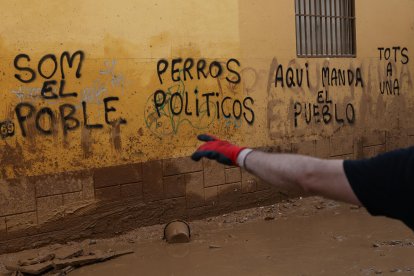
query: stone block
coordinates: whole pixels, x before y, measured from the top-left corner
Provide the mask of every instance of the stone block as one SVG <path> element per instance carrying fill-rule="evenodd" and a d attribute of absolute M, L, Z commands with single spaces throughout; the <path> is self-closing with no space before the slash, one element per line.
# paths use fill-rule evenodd
<path fill-rule="evenodd" d="M 41 224 L 47 221 L 53 220 L 58 217 L 60 212 L 62 211 L 63 201 L 63 196 L 61 195 L 54 195 L 56 196 L 52 196 L 37 198 L 37 207 L 38 223 Z"/>
<path fill-rule="evenodd" d="M 390 151 L 411 146 L 414 144 L 414 138 L 413 136 L 409 136 L 402 133 L 388 133 L 386 139 L 386 151 Z"/>
<path fill-rule="evenodd" d="M 85 200 L 83 196 L 83 192 L 81 191 L 82 192 L 77 192 L 65 194 L 61 195 L 63 196 L 63 205 L 73 205 L 77 203 L 81 202 Z"/>
<path fill-rule="evenodd" d="M 272 189 L 272 185 L 260 179 L 257 179 L 257 191 L 261 191 L 270 189 L 271 187 Z"/>
<path fill-rule="evenodd" d="M 187 174 L 185 175 L 186 189 L 186 194 L 187 206 L 188 208 L 192 208 L 202 206 L 204 205 L 205 197 L 205 191 L 203 181 L 203 172 L 197 172 L 193 173 Z"/>
<path fill-rule="evenodd" d="M 181 174 L 193 172 L 202 171 L 203 167 L 202 162 L 197 162 L 193 161 L 190 157 L 181 157 L 183 158 L 178 158 L 163 160 L 163 175 L 166 176 Z"/>
<path fill-rule="evenodd" d="M 186 189 L 185 176 L 186 175 L 180 174 L 182 175 L 177 175 L 165 177 L 163 178 L 164 188 L 165 198 L 173 198 L 185 196 Z"/>
<path fill-rule="evenodd" d="M 352 136 L 333 136 L 331 137 L 330 156 L 338 156 L 352 154 L 354 153 L 354 141 Z"/>
<path fill-rule="evenodd" d="M 95 192 L 93 178 L 91 177 L 87 179 L 86 178 L 84 182 L 83 180 L 82 187 L 82 195 L 84 200 L 94 200 L 95 198 Z"/>
<path fill-rule="evenodd" d="M 316 142 L 314 141 L 303 141 L 303 142 L 292 144 L 292 152 L 303 155 L 314 156 L 316 155 Z"/>
<path fill-rule="evenodd" d="M 343 155 L 339 155 L 330 157 L 329 159 L 334 160 L 351 160 L 355 159 L 354 156 L 354 154 L 345 154 Z"/>
<path fill-rule="evenodd" d="M 5 232 L 7 231 L 6 220 L 6 218 L 5 217 L 1 217 L 0 220 L 0 233 Z"/>
<path fill-rule="evenodd" d="M 205 203 L 206 205 L 215 206 L 218 202 L 218 187 L 216 186 L 212 187 L 210 187 L 204 188 L 205 199 Z"/>
<path fill-rule="evenodd" d="M 374 131 L 370 133 L 365 133 L 362 137 L 362 142 L 364 147 L 368 146 L 372 146 L 381 145 L 385 144 L 386 140 L 386 132 L 384 131 Z"/>
<path fill-rule="evenodd" d="M 142 197 L 143 195 L 142 186 L 142 182 L 138 182 L 136 183 L 132 183 L 121 185 L 121 194 L 122 198 L 127 197 Z"/>
<path fill-rule="evenodd" d="M 234 168 L 229 168 L 225 169 L 225 179 L 226 183 L 231 183 L 240 182 L 241 180 L 241 173 L 240 168 L 236 167 Z"/>
<path fill-rule="evenodd" d="M 223 184 L 225 184 L 225 173 L 224 166 L 217 162 L 213 160 L 204 159 L 203 161 L 204 167 L 204 187 L 208 187 L 215 186 Z"/>
<path fill-rule="evenodd" d="M 27 212 L 29 213 L 24 213 L 15 215 L 7 216 L 5 220 L 6 220 L 7 232 L 12 232 L 20 230 L 24 230 L 32 227 L 36 225 L 37 225 L 37 216 L 36 212 Z"/>
<path fill-rule="evenodd" d="M 364 147 L 363 150 L 363 154 L 364 158 L 370 158 L 375 156 L 386 151 L 386 149 L 385 145 L 376 145 L 378 146 L 374 146 Z"/>
<path fill-rule="evenodd" d="M 251 174 L 245 170 L 242 170 L 242 193 L 248 193 L 255 192 L 257 189 L 257 181 L 256 177 Z"/>
<path fill-rule="evenodd" d="M 231 184 L 227 184 L 218 186 L 218 192 L 219 204 L 233 204 L 233 203 L 237 205 L 240 197 L 241 195 L 241 183 L 233 183 Z"/>
<path fill-rule="evenodd" d="M 164 195 L 163 179 L 162 174 L 162 161 L 150 161 L 143 164 L 143 190 L 144 200 L 148 202 L 163 199 Z"/>
<path fill-rule="evenodd" d="M 138 164 L 130 164 L 110 167 L 95 169 L 93 175 L 94 173 L 94 182 L 95 188 L 99 188 L 118 185 L 123 184 L 133 183 L 142 181 L 142 166 L 139 162 Z"/>
<path fill-rule="evenodd" d="M 22 213 L 36 210 L 35 193 L 34 183 L 29 182 L 27 178 L 20 178 L 22 179 L 3 180 L 5 179 L 0 180 L 0 216 L 12 215 L 13 214 Z"/>
<path fill-rule="evenodd" d="M 109 186 L 111 187 L 107 187 L 96 189 L 95 192 L 95 196 L 96 200 L 105 201 L 110 201 L 117 200 L 121 198 L 121 191 L 120 186 Z"/>
<path fill-rule="evenodd" d="M 315 143 L 315 156 L 321 158 L 328 158 L 330 155 L 330 140 L 326 138 L 324 139 L 316 140 Z"/>
<path fill-rule="evenodd" d="M 33 181 L 36 188 L 36 197 L 41 197 L 60 194 L 82 191 L 83 183 L 86 182 L 91 181 L 91 177 L 87 171 L 82 171 L 80 172 L 65 172 L 60 174 L 48 175 L 32 177 L 30 181 Z"/>

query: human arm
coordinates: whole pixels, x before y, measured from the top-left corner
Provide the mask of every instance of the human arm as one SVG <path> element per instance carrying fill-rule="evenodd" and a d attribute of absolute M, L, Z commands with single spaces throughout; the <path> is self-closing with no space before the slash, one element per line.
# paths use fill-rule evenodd
<path fill-rule="evenodd" d="M 317 195 L 332 199 L 354 204 L 361 205 L 353 191 L 348 181 L 343 168 L 343 160 L 327 160 L 294 154 L 289 154 L 267 153 L 259 151 L 253 151 L 246 156 L 244 163 L 244 168 L 248 171 L 272 185 L 276 187 L 285 188 L 298 188 L 305 194 Z"/>
<path fill-rule="evenodd" d="M 325 197 L 350 203 L 360 205 L 360 203 L 353 191 L 346 177 L 343 166 L 343 160 L 325 160 L 301 155 L 291 154 L 266 153 L 264 152 L 242 148 L 208 135 L 200 135 L 199 140 L 206 142 L 193 154 L 192 158 L 197 161 L 204 157 L 216 160 L 221 163 L 229 165 L 237 165 L 243 167 L 248 171 L 272 185 L 281 188 L 298 188 L 305 194 L 319 195 Z"/>

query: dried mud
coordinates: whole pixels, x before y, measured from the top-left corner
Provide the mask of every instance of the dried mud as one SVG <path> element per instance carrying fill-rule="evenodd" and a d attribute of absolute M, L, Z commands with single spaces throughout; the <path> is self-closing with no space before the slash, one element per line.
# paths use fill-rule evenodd
<path fill-rule="evenodd" d="M 131 247 L 135 253 L 113 260 L 80 268 L 70 273 L 70 275 L 186 275 L 280 275 L 414 275 L 414 233 L 398 221 L 370 216 L 361 208 L 313 197 L 286 201 L 278 204 L 235 212 L 224 215 L 191 222 L 192 236 L 191 242 L 186 244 L 168 244 L 162 240 L 163 225 L 141 228 L 115 238 L 89 242 L 92 249 L 107 250 L 121 250 Z M 48 250 L 44 248 L 0 256 L 0 263 L 12 261 L 38 250 Z"/>

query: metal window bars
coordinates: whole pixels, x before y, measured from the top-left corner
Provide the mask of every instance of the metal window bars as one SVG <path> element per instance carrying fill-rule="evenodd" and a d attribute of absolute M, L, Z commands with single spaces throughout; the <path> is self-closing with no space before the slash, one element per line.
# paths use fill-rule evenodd
<path fill-rule="evenodd" d="M 355 34 L 355 0 L 295 0 L 296 32 L 297 56 L 301 57 L 356 57 Z"/>

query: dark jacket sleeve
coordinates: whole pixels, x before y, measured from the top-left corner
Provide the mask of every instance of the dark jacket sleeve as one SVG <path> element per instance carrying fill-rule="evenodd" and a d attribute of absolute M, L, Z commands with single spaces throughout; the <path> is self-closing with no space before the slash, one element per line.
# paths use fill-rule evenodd
<path fill-rule="evenodd" d="M 373 158 L 361 160 L 348 160 L 344 161 L 344 169 L 349 182 L 355 194 L 370 214 L 378 216 L 379 215 L 401 220 L 414 231 L 414 147 L 412 147 L 381 154 Z"/>

